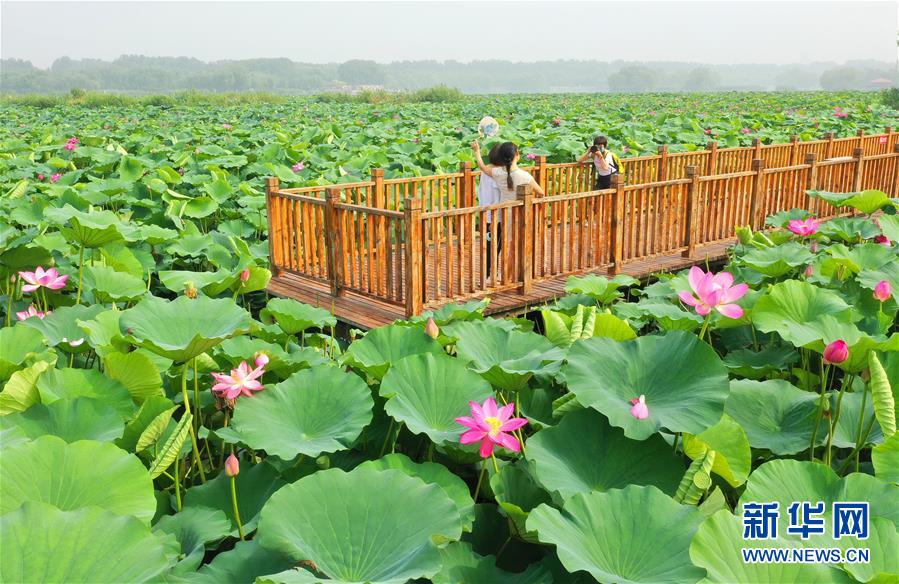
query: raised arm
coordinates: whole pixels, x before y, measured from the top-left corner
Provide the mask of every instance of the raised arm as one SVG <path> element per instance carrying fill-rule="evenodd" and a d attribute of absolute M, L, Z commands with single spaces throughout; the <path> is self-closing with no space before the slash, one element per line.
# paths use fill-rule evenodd
<path fill-rule="evenodd" d="M 478 141 L 473 141 L 471 146 L 478 166 L 483 173 L 487 175 L 492 177 L 492 169 L 483 162 Z"/>
<path fill-rule="evenodd" d="M 596 157 L 599 163 L 600 169 L 605 171 L 610 169 L 610 164 L 607 162 L 606 157 L 608 155 L 608 151 L 603 151 Z"/>
<path fill-rule="evenodd" d="M 578 163 L 584 163 L 588 161 L 591 157 L 592 153 L 590 149 L 589 149 L 585 152 L 586 153 L 579 158 L 577 159 Z"/>
<path fill-rule="evenodd" d="M 533 176 L 531 178 L 531 186 L 533 191 L 536 195 L 541 197 L 545 196 L 545 192 Z"/>

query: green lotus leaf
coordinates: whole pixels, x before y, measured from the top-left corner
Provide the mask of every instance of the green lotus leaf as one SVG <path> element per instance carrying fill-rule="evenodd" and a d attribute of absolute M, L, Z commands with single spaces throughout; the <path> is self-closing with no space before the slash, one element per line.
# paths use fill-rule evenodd
<path fill-rule="evenodd" d="M 833 239 L 838 239 L 848 243 L 851 243 L 872 238 L 880 234 L 880 230 L 877 227 L 870 219 L 858 217 L 839 217 L 827 221 L 822 224 L 818 232 Z"/>
<path fill-rule="evenodd" d="M 863 396 L 863 391 L 845 392 L 841 406 L 841 414 L 834 432 L 833 445 L 838 448 L 851 448 L 855 446 L 858 434 L 870 426 L 870 430 L 868 434 L 866 444 L 880 444 L 884 438 L 880 425 L 876 420 L 871 395 Z M 835 391 L 831 395 L 831 410 L 833 413 L 838 398 Z M 863 417 L 861 410 L 863 400 L 865 409 Z"/>
<path fill-rule="evenodd" d="M 484 318 L 483 312 L 490 302 L 489 298 L 478 300 L 474 300 L 464 303 L 452 303 L 444 305 L 433 311 L 426 311 L 419 317 L 414 317 L 409 320 L 416 321 L 425 321 L 429 318 L 433 318 L 436 324 L 442 326 L 454 321 L 471 320 L 479 320 Z"/>
<path fill-rule="evenodd" d="M 790 346 L 769 345 L 757 352 L 747 349 L 740 349 L 729 351 L 724 358 L 724 363 L 732 373 L 741 377 L 760 379 L 790 368 L 800 357 L 798 352 Z"/>
<path fill-rule="evenodd" d="M 789 455 L 799 453 L 809 448 L 814 422 L 814 417 L 819 399 L 817 394 L 801 390 L 784 380 L 753 381 L 749 380 L 732 380 L 730 384 L 731 390 L 725 405 L 725 412 L 742 426 L 752 447 L 767 449 L 778 455 Z M 818 445 L 825 443 L 826 431 L 819 431 Z"/>
<path fill-rule="evenodd" d="M 703 578 L 705 571 L 691 564 L 689 555 L 690 541 L 704 518 L 696 507 L 679 504 L 653 486 L 629 486 L 604 492 L 579 493 L 567 500 L 561 511 L 544 504 L 533 510 L 527 522 L 528 528 L 538 532 L 540 541 L 555 545 L 560 560 L 569 572 L 585 570 L 601 583 L 629 583 L 678 584 L 696 582 Z"/>
<path fill-rule="evenodd" d="M 123 224 L 117 215 L 111 211 L 105 210 L 93 210 L 86 212 L 80 211 L 69 205 L 62 208 L 47 208 L 44 213 L 46 218 L 62 226 L 60 230 L 67 240 L 75 242 L 86 248 L 96 248 L 123 239 Z"/>
<path fill-rule="evenodd" d="M 144 296 L 147 292 L 146 284 L 143 280 L 125 272 L 120 272 L 106 266 L 86 266 L 84 273 L 84 283 L 86 288 L 91 290 L 95 300 L 101 303 L 124 302 L 132 302 Z"/>
<path fill-rule="evenodd" d="M 336 319 L 331 313 L 324 309 L 311 306 L 292 299 L 282 298 L 272 298 L 261 313 L 262 322 L 276 322 L 281 329 L 288 335 L 294 335 L 311 328 L 322 328 L 336 325 Z"/>
<path fill-rule="evenodd" d="M 187 580 L 192 584 L 220 584 L 224 582 L 254 582 L 257 577 L 276 573 L 289 568 L 295 564 L 285 555 L 267 550 L 259 545 L 256 540 L 250 541 L 238 541 L 232 550 L 217 554 L 210 563 L 200 567 L 199 571 L 188 576 Z"/>
<path fill-rule="evenodd" d="M 206 297 L 191 298 L 182 295 L 172 302 L 150 296 L 121 314 L 120 328 L 129 339 L 155 353 L 179 363 L 183 363 L 209 350 L 227 338 L 245 333 L 249 330 L 251 318 L 247 311 L 239 307 L 231 299 L 213 299 Z"/>
<path fill-rule="evenodd" d="M 858 274 L 864 271 L 877 270 L 895 259 L 895 252 L 885 246 L 875 243 L 866 243 L 860 245 L 856 244 L 850 248 L 841 244 L 836 244 L 826 249 L 829 257 L 822 262 L 821 269 L 823 275 L 843 280 L 850 274 Z"/>
<path fill-rule="evenodd" d="M 892 435 L 883 442 L 872 449 L 871 457 L 876 476 L 884 481 L 899 485 L 899 432 Z"/>
<path fill-rule="evenodd" d="M 775 542 L 768 540 L 743 540 L 743 525 L 741 519 L 725 509 L 717 512 L 708 518 L 700 525 L 690 546 L 690 557 L 695 565 L 706 569 L 708 583 L 725 584 L 756 584 L 764 582 L 775 582 L 789 584 L 802 584 L 816 582 L 850 582 L 840 570 L 826 564 L 808 563 L 754 563 L 744 562 L 741 553 L 741 549 L 778 547 L 786 549 L 800 547 L 797 543 L 779 539 Z"/>
<path fill-rule="evenodd" d="M 76 323 L 86 340 L 101 357 L 115 351 L 125 352 L 131 349 L 131 345 L 127 343 L 122 335 L 119 324 L 122 311 L 110 309 L 99 313 L 89 320 L 77 320 Z"/>
<path fill-rule="evenodd" d="M 141 403 L 149 397 L 162 395 L 162 381 L 159 371 L 147 353 L 139 350 L 126 353 L 113 352 L 108 354 L 103 360 L 106 375 L 110 378 L 119 381 L 128 391 L 135 402 Z"/>
<path fill-rule="evenodd" d="M 11 327 L 0 328 L 0 382 L 8 380 L 13 373 L 22 368 L 27 359 L 37 353 L 46 349 L 43 337 L 40 331 L 18 324 Z"/>
<path fill-rule="evenodd" d="M 160 396 L 152 396 L 144 400 L 136 414 L 128 421 L 117 444 L 122 449 L 133 452 L 139 452 L 157 442 L 168 427 L 173 414 L 178 407 L 168 398 Z M 137 448 L 140 443 L 141 448 Z"/>
<path fill-rule="evenodd" d="M 36 385 L 40 396 L 40 401 L 46 405 L 61 399 L 81 397 L 94 398 L 112 407 L 124 419 L 129 418 L 135 409 L 127 389 L 121 383 L 106 376 L 94 369 L 80 369 L 68 368 L 60 369 L 50 368 L 37 381 Z"/>
<path fill-rule="evenodd" d="M 247 268 L 249 271 L 249 278 L 245 281 L 241 281 L 238 277 L 238 280 L 232 284 L 231 288 L 237 291 L 241 294 L 246 294 L 257 291 L 265 290 L 271 279 L 271 271 L 266 268 L 253 265 Z"/>
<path fill-rule="evenodd" d="M 460 360 L 452 358 L 443 353 L 425 353 L 406 357 L 394 363 L 381 382 L 378 393 L 388 399 L 384 407 L 387 414 L 406 425 L 413 434 L 426 434 L 433 443 L 440 444 L 447 441 L 457 442 L 461 433 L 466 429 L 454 421 L 456 417 L 469 415 L 469 401 L 482 402 L 493 394 L 490 385 L 478 375 L 466 368 Z"/>
<path fill-rule="evenodd" d="M 298 453 L 312 457 L 349 448 L 371 419 L 374 403 L 368 386 L 357 376 L 333 367 L 319 366 L 295 373 L 285 381 L 270 387 L 242 401 L 233 418 L 233 427 L 245 443 L 255 449 L 261 449 L 285 459 L 293 459 Z"/>
<path fill-rule="evenodd" d="M 767 294 L 758 299 L 752 311 L 751 316 L 754 326 L 759 330 L 768 333 L 776 332 L 787 341 L 798 347 L 802 347 L 821 340 L 823 336 L 819 322 L 822 317 L 829 316 L 840 322 L 850 322 L 851 307 L 833 291 L 821 288 L 807 282 L 795 280 L 790 280 L 773 285 Z"/>
<path fill-rule="evenodd" d="M 522 459 L 503 466 L 500 473 L 493 474 L 490 479 L 490 485 L 500 509 L 503 514 L 510 519 L 515 535 L 521 540 L 532 543 L 539 543 L 535 533 L 527 532 L 526 522 L 531 510 L 542 504 L 551 502 L 551 497 L 536 481 Z"/>
<path fill-rule="evenodd" d="M 556 427 L 543 429 L 528 440 L 526 457 L 531 464 L 535 477 L 548 491 L 557 491 L 565 500 L 576 494 L 622 488 L 630 484 L 655 486 L 669 494 L 674 494 L 685 468 L 680 459 L 673 455 L 671 448 L 660 436 L 653 436 L 642 442 L 626 438 L 620 429 L 610 426 L 606 418 L 593 409 L 583 409 L 566 414 Z"/>
<path fill-rule="evenodd" d="M 772 278 L 777 278 L 811 262 L 814 256 L 805 245 L 795 242 L 791 242 L 773 247 L 755 248 L 742 255 L 739 260 L 741 264 Z"/>
<path fill-rule="evenodd" d="M 473 551 L 470 544 L 463 542 L 455 542 L 441 550 L 442 566 L 441 570 L 430 579 L 433 584 L 484 583 L 499 584 L 549 584 L 555 580 L 547 567 L 541 563 L 531 564 L 522 572 L 514 573 L 505 571 L 495 566 L 496 558 L 490 555 L 482 556 Z"/>
<path fill-rule="evenodd" d="M 231 523 L 221 510 L 204 507 L 186 507 L 174 515 L 166 515 L 160 518 L 154 525 L 152 529 L 154 533 L 161 533 L 173 535 L 180 545 L 180 552 L 183 557 L 173 569 L 174 574 L 192 573 L 198 568 L 204 557 L 207 543 L 219 541 L 229 534 L 231 529 Z"/>
<path fill-rule="evenodd" d="M 98 400 L 84 397 L 79 398 L 58 400 L 47 405 L 37 403 L 22 412 L 0 417 L 0 430 L 18 426 L 29 439 L 36 439 L 44 435 L 55 435 L 70 443 L 80 440 L 115 441 L 122 435 L 124 422 L 115 409 Z"/>
<path fill-rule="evenodd" d="M 155 513 L 156 505 L 152 482 L 145 468 L 138 458 L 121 450 L 112 444 L 86 440 L 69 444 L 55 436 L 44 436 L 31 442 L 6 449 L 0 460 L 0 472 L 4 478 L 0 485 L 0 515 L 16 509 L 26 501 L 38 501 L 53 505 L 63 510 L 72 510 L 93 506 L 100 507 L 120 515 L 131 515 L 148 525 Z"/>
<path fill-rule="evenodd" d="M 431 462 L 416 463 L 403 454 L 396 453 L 362 463 L 358 468 L 371 467 L 380 470 L 392 469 L 399 470 L 407 474 L 421 479 L 427 483 L 434 483 L 441 487 L 444 491 L 454 502 L 460 515 L 465 530 L 470 530 L 475 517 L 474 504 L 468 487 L 463 480 L 451 472 L 443 465 Z"/>
<path fill-rule="evenodd" d="M 622 274 L 616 276 L 610 280 L 604 277 L 593 274 L 589 274 L 581 277 L 573 276 L 568 278 L 565 287 L 565 292 L 571 294 L 583 294 L 590 297 L 601 305 L 606 305 L 623 296 L 619 288 L 635 285 L 639 282 L 630 276 Z"/>
<path fill-rule="evenodd" d="M 699 329 L 703 322 L 703 317 L 691 311 L 687 311 L 678 306 L 653 300 L 643 300 L 634 305 L 634 309 L 637 313 L 646 317 L 650 317 L 657 322 L 661 329 L 667 331 L 683 330 L 690 331 Z"/>
<path fill-rule="evenodd" d="M 239 280 L 239 275 L 227 270 L 219 270 L 215 272 L 187 271 L 170 271 L 160 271 L 158 275 L 160 280 L 164 286 L 173 292 L 180 294 L 190 285 L 210 296 L 214 296 L 229 288 L 233 283 Z"/>
<path fill-rule="evenodd" d="M 745 432 L 739 423 L 725 413 L 719 422 L 697 435 L 684 434 L 684 451 L 691 459 L 696 460 L 705 455 L 708 450 L 716 451 L 712 471 L 726 481 L 732 486 L 736 487 L 744 483 L 750 472 L 752 459 L 749 442 Z"/>
<path fill-rule="evenodd" d="M 644 440 L 663 428 L 673 432 L 699 433 L 715 424 L 721 417 L 728 392 L 727 370 L 713 349 L 690 333 L 675 331 L 662 336 L 646 336 L 622 343 L 603 338 L 593 338 L 579 341 L 571 347 L 563 374 L 578 401 L 603 413 L 613 426 L 623 428 L 626 436 L 638 440 Z M 639 421 L 630 414 L 630 400 L 644 394 L 650 417 Z"/>
<path fill-rule="evenodd" d="M 636 338 L 636 333 L 628 322 L 612 314 L 598 313 L 595 319 L 592 335 L 594 336 L 610 338 L 617 341 L 624 341 Z"/>
<path fill-rule="evenodd" d="M 883 265 L 876 269 L 863 271 L 859 274 L 857 279 L 860 285 L 865 288 L 873 291 L 878 283 L 885 280 L 889 282 L 894 295 L 899 294 L 899 261 L 893 261 Z M 881 249 L 885 249 L 895 257 L 895 252 L 892 252 L 882 246 L 878 245 Z"/>
<path fill-rule="evenodd" d="M 7 415 L 12 413 L 25 411 L 34 405 L 40 402 L 40 395 L 37 385 L 38 378 L 53 365 L 45 361 L 38 361 L 31 366 L 13 373 L 0 392 L 0 416 Z"/>
<path fill-rule="evenodd" d="M 68 352 L 81 352 L 90 350 L 90 345 L 86 343 L 77 344 L 79 340 L 84 339 L 86 333 L 78 326 L 78 321 L 89 321 L 105 310 L 101 304 L 91 306 L 79 305 L 58 308 L 43 318 L 29 318 L 20 324 L 36 329 L 41 332 L 49 346 L 57 346 Z"/>
<path fill-rule="evenodd" d="M 443 353 L 443 347 L 436 341 L 424 333 L 421 328 L 394 324 L 370 330 L 363 338 L 356 341 L 351 344 L 344 355 L 344 363 L 360 369 L 376 379 L 382 379 L 392 364 L 398 362 L 405 357 L 412 355 L 427 353 Z"/>
<path fill-rule="evenodd" d="M 1 579 L 5 582 L 86 583 L 138 583 L 153 580 L 169 567 L 162 542 L 151 533 L 147 525 L 132 517 L 118 515 L 97 506 L 67 511 L 42 503 L 26 502 L 21 508 L 0 517 L 0 529 L 4 536 L 4 545 L 0 546 Z"/>
<path fill-rule="evenodd" d="M 252 465 L 242 461 L 239 475 L 235 477 L 236 489 L 238 496 L 238 508 L 245 533 L 249 533 L 256 529 L 260 512 L 273 493 L 284 486 L 285 482 L 279 478 L 277 470 L 270 464 L 264 462 Z M 237 522 L 233 516 L 230 485 L 231 479 L 223 471 L 213 479 L 188 489 L 184 501 L 184 509 L 194 507 L 219 509 L 224 511 L 231 523 L 231 536 L 238 536 Z"/>
<path fill-rule="evenodd" d="M 339 469 L 319 471 L 283 488 L 273 495 L 262 511 L 258 532 L 259 544 L 268 549 L 290 555 L 295 560 L 311 560 L 322 574 L 338 582 L 402 583 L 410 579 L 431 577 L 441 569 L 441 558 L 437 545 L 460 539 L 463 524 L 454 503 L 438 485 L 430 484 L 397 470 L 377 470 L 368 466 L 346 473 Z"/>
<path fill-rule="evenodd" d="M 869 215 L 891 203 L 889 196 L 882 191 L 874 189 L 870 189 L 859 192 L 843 193 L 838 193 L 816 190 L 805 191 L 810 197 L 819 198 L 837 207 L 850 207 L 862 213 Z"/>
<path fill-rule="evenodd" d="M 899 553 L 899 535 L 895 526 L 889 521 L 879 518 L 874 518 L 869 525 L 869 536 L 863 547 L 869 550 L 870 562 L 847 562 L 843 564 L 844 569 L 859 582 L 894 582 L 899 581 Z"/>
<path fill-rule="evenodd" d="M 447 328 L 452 330 L 451 334 L 459 338 L 456 344 L 457 356 L 494 386 L 504 390 L 515 391 L 522 389 L 537 372 L 550 373 L 557 368 L 564 355 L 563 351 L 542 335 L 511 330 L 504 330 L 480 321 L 454 323 Z"/>

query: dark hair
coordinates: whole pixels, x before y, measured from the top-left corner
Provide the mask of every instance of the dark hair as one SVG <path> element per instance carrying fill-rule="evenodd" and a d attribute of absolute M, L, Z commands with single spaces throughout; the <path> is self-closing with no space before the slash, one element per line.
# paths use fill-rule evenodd
<path fill-rule="evenodd" d="M 511 166 L 518 153 L 518 147 L 512 142 L 505 142 L 500 144 L 497 150 L 497 156 L 499 164 L 505 167 L 507 174 L 507 188 L 512 189 L 514 185 L 511 175 Z"/>
<path fill-rule="evenodd" d="M 598 136 L 594 138 L 593 143 L 596 146 L 606 146 L 608 145 L 608 141 L 607 137 L 603 136 Z"/>
<path fill-rule="evenodd" d="M 497 142 L 490 149 L 488 153 L 488 161 L 490 165 L 497 166 L 501 166 L 502 164 L 499 157 L 499 150 L 501 143 Z"/>

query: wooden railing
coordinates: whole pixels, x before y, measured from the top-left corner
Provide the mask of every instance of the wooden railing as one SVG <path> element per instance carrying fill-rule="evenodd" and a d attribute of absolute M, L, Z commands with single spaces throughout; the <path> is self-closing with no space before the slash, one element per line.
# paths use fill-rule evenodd
<path fill-rule="evenodd" d="M 279 190 L 277 179 L 267 179 L 271 263 L 274 274 L 288 271 L 328 286 L 334 297 L 351 292 L 403 307 L 408 315 L 449 302 L 513 291 L 527 295 L 537 282 L 572 274 L 601 270 L 618 273 L 626 263 L 674 254 L 695 258 L 696 247 L 732 239 L 735 224 L 762 229 L 766 215 L 794 208 L 807 208 L 821 218 L 835 216 L 838 211 L 819 199 L 811 199 L 804 193 L 810 188 L 844 193 L 874 187 L 899 196 L 899 143 L 889 153 L 879 139 L 855 138 L 779 145 L 769 150 L 755 147 L 659 156 L 632 167 L 644 177 L 673 174 L 662 180 L 626 184 L 622 175 L 615 175 L 612 189 L 595 191 L 583 165 L 549 165 L 538 176 L 548 195 L 535 198 L 527 187 L 520 189 L 517 200 L 491 206 L 476 206 L 473 196 L 476 174 L 470 170 L 416 181 L 382 180 L 321 188 L 323 196 L 296 189 Z M 709 175 L 708 170 L 733 169 L 758 152 L 771 153 L 776 164 L 772 168 L 764 158 L 752 158 L 747 169 Z M 849 155 L 820 160 L 819 151 L 842 154 L 849 139 L 867 146 L 856 146 Z M 365 205 L 367 199 L 379 206 Z"/>

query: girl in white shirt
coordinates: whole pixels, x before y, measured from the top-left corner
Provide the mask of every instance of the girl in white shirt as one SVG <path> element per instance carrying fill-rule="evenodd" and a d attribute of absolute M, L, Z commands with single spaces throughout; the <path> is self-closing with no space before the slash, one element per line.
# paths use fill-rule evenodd
<path fill-rule="evenodd" d="M 597 182 L 595 188 L 599 190 L 611 188 L 611 175 L 618 171 L 615 165 L 613 154 L 608 148 L 608 139 L 604 136 L 599 136 L 594 139 L 593 146 L 581 157 L 577 161 L 583 163 L 592 157 L 597 173 Z"/>

